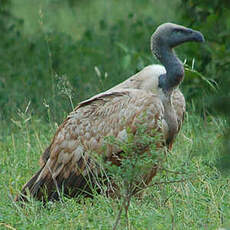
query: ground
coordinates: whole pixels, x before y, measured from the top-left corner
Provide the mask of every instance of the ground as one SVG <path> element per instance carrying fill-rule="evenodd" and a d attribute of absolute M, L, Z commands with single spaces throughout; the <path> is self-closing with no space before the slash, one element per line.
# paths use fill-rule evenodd
<path fill-rule="evenodd" d="M 181 131 L 175 142 L 172 152 L 168 155 L 164 170 L 160 172 L 154 180 L 155 185 L 147 190 L 143 199 L 132 198 L 129 213 L 130 229 L 217 229 L 221 227 L 230 227 L 230 181 L 216 166 L 220 155 L 223 150 L 222 144 L 223 128 L 226 124 L 222 119 L 209 116 L 203 119 L 192 111 L 185 115 L 185 122 Z M 50 203 L 45 207 L 38 201 L 32 200 L 23 208 L 13 201 L 15 195 L 23 185 L 39 167 L 38 162 L 40 155 L 48 144 L 58 125 L 51 123 L 46 123 L 34 117 L 27 117 L 25 113 L 20 120 L 14 121 L 11 130 L 7 130 L 7 126 L 3 125 L 6 131 L 0 138 L 0 148 L 1 156 L 0 167 L 1 173 L 0 196 L 0 229 L 111 229 L 115 221 L 121 201 L 111 199 L 97 194 L 94 199 L 85 199 L 81 198 L 71 199 L 64 198 L 63 202 Z M 126 225 L 124 212 L 118 229 L 124 229 Z"/>

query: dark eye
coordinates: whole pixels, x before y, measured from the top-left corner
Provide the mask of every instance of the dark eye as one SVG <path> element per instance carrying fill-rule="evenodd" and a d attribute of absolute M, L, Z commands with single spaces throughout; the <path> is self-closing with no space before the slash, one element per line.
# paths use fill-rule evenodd
<path fill-rule="evenodd" d="M 176 33 L 184 33 L 185 32 L 184 29 L 180 28 L 175 28 L 174 31 Z"/>

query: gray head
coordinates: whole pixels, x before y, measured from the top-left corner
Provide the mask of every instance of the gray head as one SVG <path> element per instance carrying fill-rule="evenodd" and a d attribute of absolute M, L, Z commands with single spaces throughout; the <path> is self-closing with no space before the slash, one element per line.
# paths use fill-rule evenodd
<path fill-rule="evenodd" d="M 204 38 L 202 34 L 198 31 L 193 30 L 189 28 L 187 28 L 183 26 L 171 23 L 167 23 L 160 25 L 153 34 L 151 38 L 151 49 L 156 56 L 160 48 L 169 48 L 171 49 L 185 42 L 193 41 L 196 42 L 204 42 Z"/>
<path fill-rule="evenodd" d="M 164 66 L 166 70 L 166 76 L 159 76 L 159 87 L 163 89 L 166 92 L 170 92 L 176 87 L 180 84 L 184 77 L 184 70 L 183 65 L 179 59 L 172 50 L 176 46 L 186 42 L 192 41 L 197 42 L 204 42 L 204 38 L 202 34 L 198 31 L 193 30 L 182 26 L 171 23 L 166 23 L 159 26 L 153 34 L 151 38 L 151 49 L 152 51 Z"/>

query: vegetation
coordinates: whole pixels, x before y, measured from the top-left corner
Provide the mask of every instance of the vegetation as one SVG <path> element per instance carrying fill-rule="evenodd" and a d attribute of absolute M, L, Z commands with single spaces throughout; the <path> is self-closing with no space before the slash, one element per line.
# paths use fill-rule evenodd
<path fill-rule="evenodd" d="M 230 72 L 230 44 L 229 40 L 230 34 L 230 21 L 229 17 L 230 13 L 230 1 L 212 1 L 212 4 L 208 1 L 189 0 L 189 1 L 182 0 L 183 11 L 182 16 L 183 20 L 187 22 L 192 26 L 200 29 L 204 33 L 207 40 L 207 46 L 204 46 L 204 50 L 199 55 L 199 60 L 200 64 L 198 66 L 199 71 L 208 76 L 217 83 L 219 90 L 215 92 L 215 94 L 208 94 L 203 98 L 206 102 L 206 108 L 210 111 L 216 111 L 227 116 L 225 116 L 229 124 L 229 108 L 230 99 L 229 88 L 230 80 L 229 76 Z M 227 127 L 225 130 L 225 144 L 226 148 L 221 161 L 219 163 L 219 169 L 230 170 L 230 146 L 229 141 L 230 135 L 230 131 Z M 188 53 L 194 54 L 195 49 L 189 49 Z"/>
<path fill-rule="evenodd" d="M 51 0 L 44 1 L 32 0 L 0 0 L 0 128 L 0 166 L 1 178 L 0 189 L 1 193 L 0 204 L 0 229 L 112 229 L 122 205 L 122 199 L 112 199 L 99 195 L 92 199 L 84 200 L 80 197 L 75 199 L 64 198 L 64 202 L 49 203 L 44 208 L 40 202 L 33 200 L 24 207 L 14 203 L 13 198 L 23 185 L 39 167 L 38 160 L 40 155 L 48 145 L 58 125 L 77 103 L 122 81 L 148 64 L 158 63 L 150 53 L 149 42 L 150 35 L 158 24 L 168 21 L 190 26 L 203 32 L 207 41 L 205 45 L 198 49 L 196 44 L 187 44 L 178 49 L 178 54 L 189 66 L 182 89 L 188 102 L 185 123 L 179 136 L 161 171 L 153 182 L 153 186 L 146 190 L 143 199 L 131 198 L 128 215 L 129 215 L 129 229 L 217 229 L 221 227 L 230 228 L 230 182 L 227 174 L 222 174 L 222 168 L 229 168 L 229 149 L 222 144 L 228 131 L 224 130 L 229 126 L 228 113 L 229 97 L 229 75 L 230 45 L 229 41 L 230 21 L 230 10 L 229 1 L 218 0 L 212 1 L 185 0 L 162 1 L 148 0 L 107 1 Z M 126 229 L 126 213 L 122 212 L 118 229 Z M 119 180 L 119 172 L 113 172 Z M 225 143 L 229 147 L 229 137 Z M 215 110 L 222 111 L 221 116 Z"/>
<path fill-rule="evenodd" d="M 129 220 L 131 229 L 214 229 L 221 227 L 229 227 L 230 203 L 230 186 L 229 177 L 222 176 L 215 166 L 216 160 L 223 150 L 221 141 L 225 124 L 222 120 L 210 116 L 205 123 L 201 117 L 187 113 L 182 131 L 178 137 L 172 152 L 168 156 L 163 168 L 154 181 L 155 185 L 146 190 L 143 199 L 132 198 L 129 210 Z M 48 203 L 45 208 L 39 201 L 32 201 L 23 208 L 13 202 L 13 198 L 16 192 L 20 190 L 24 182 L 39 168 L 38 163 L 39 154 L 47 144 L 55 129 L 55 125 L 48 126 L 34 118 L 27 122 L 21 121 L 22 126 L 15 128 L 14 133 L 6 137 L 0 144 L 1 158 L 1 173 L 0 224 L 0 228 L 8 225 L 18 229 L 111 229 L 114 223 L 121 205 L 120 200 L 112 199 L 98 195 L 93 199 L 84 200 L 80 198 L 72 199 L 64 198 L 64 202 Z M 126 229 L 126 219 L 124 211 L 121 216 L 121 221 L 118 229 Z"/>

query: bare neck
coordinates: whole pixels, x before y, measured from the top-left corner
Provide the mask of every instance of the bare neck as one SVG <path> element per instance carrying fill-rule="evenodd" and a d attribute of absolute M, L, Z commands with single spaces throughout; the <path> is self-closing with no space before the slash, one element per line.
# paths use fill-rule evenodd
<path fill-rule="evenodd" d="M 156 50 L 153 50 L 153 52 L 162 64 L 166 69 L 166 75 L 162 75 L 159 80 L 159 85 L 163 90 L 168 92 L 168 93 L 172 92 L 174 88 L 175 88 L 180 84 L 184 77 L 184 70 L 183 65 L 172 49 L 168 47 L 165 46 L 161 48 Z"/>

